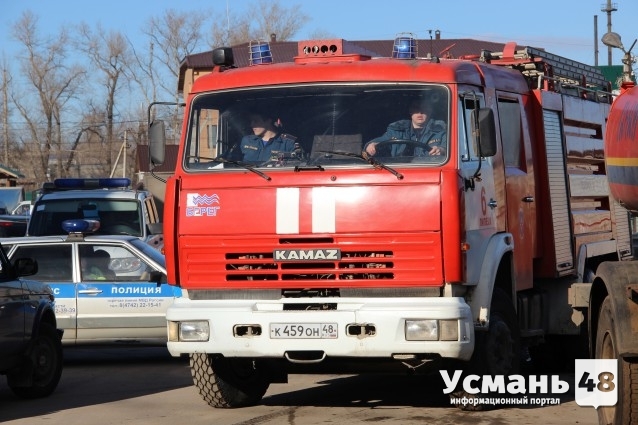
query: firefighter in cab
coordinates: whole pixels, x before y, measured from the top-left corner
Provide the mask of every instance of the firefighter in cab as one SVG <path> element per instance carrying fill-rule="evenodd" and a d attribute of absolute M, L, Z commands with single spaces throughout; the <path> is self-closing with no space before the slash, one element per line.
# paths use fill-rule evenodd
<path fill-rule="evenodd" d="M 281 124 L 279 120 L 267 113 L 259 111 L 251 111 L 249 114 L 249 121 L 253 134 L 244 136 L 241 141 L 239 146 L 232 151 L 229 159 L 255 164 L 261 164 L 268 161 L 275 160 L 279 157 L 284 156 L 289 156 L 300 148 L 295 136 L 281 132 Z"/>
<path fill-rule="evenodd" d="M 446 143 L 446 126 L 444 121 L 432 119 L 433 107 L 431 103 L 420 99 L 413 99 L 410 104 L 408 109 L 410 120 L 400 120 L 389 124 L 385 133 L 367 143 L 364 148 L 367 154 L 387 157 L 410 156 L 423 156 L 444 155 Z"/>

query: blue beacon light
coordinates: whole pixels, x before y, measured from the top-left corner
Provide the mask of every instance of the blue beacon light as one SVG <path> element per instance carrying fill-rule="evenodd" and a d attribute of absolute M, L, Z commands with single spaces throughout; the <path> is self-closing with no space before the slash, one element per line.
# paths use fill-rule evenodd
<path fill-rule="evenodd" d="M 128 178 L 60 178 L 54 180 L 54 187 L 60 189 L 82 189 L 105 188 L 116 188 L 127 187 L 131 185 L 131 180 Z"/>
<path fill-rule="evenodd" d="M 251 41 L 249 44 L 250 66 L 254 65 L 269 64 L 273 62 L 272 54 L 269 43 L 262 41 Z"/>
<path fill-rule="evenodd" d="M 404 33 L 397 36 L 394 41 L 392 54 L 392 58 L 399 59 L 415 59 L 417 56 L 417 49 L 416 40 L 413 34 L 409 33 Z"/>
<path fill-rule="evenodd" d="M 65 232 L 70 233 L 92 233 L 98 230 L 100 226 L 100 222 L 96 220 L 76 219 L 69 220 L 62 221 L 62 227 Z"/>

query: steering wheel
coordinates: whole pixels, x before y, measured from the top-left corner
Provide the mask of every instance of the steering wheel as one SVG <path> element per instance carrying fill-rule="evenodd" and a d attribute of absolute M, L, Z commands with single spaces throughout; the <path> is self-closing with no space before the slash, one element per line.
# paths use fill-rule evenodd
<path fill-rule="evenodd" d="M 423 143 L 408 139 L 392 139 L 378 142 L 375 148 L 377 149 L 377 155 L 379 146 L 388 148 L 394 145 L 403 145 L 411 147 L 415 149 L 417 148 L 422 149 L 425 155 L 422 156 L 427 155 L 431 148 L 427 145 Z M 413 154 L 407 155 L 401 154 L 397 156 L 417 156 Z"/>

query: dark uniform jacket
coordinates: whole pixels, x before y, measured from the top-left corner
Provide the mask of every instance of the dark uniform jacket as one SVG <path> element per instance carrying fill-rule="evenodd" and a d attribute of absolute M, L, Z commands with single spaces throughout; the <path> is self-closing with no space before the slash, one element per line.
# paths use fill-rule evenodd
<path fill-rule="evenodd" d="M 416 131 L 412 126 L 411 120 L 401 120 L 389 124 L 386 131 L 383 135 L 372 140 L 366 144 L 375 143 L 392 140 L 411 140 L 423 144 L 423 148 L 397 143 L 398 144 L 376 145 L 376 156 L 426 156 L 431 149 L 435 146 L 446 148 L 447 143 L 446 130 L 446 125 L 444 121 L 436 120 L 429 120 L 426 124 L 425 128 L 420 132 Z"/>
<path fill-rule="evenodd" d="M 276 159 L 280 153 L 288 153 L 294 151 L 295 145 L 296 137 L 285 133 L 280 133 L 264 144 L 262 137 L 255 135 L 248 135 L 243 137 L 240 144 L 240 149 L 241 153 L 237 159 L 234 154 L 232 159 L 239 160 L 250 163 L 262 163 L 272 159 Z"/>

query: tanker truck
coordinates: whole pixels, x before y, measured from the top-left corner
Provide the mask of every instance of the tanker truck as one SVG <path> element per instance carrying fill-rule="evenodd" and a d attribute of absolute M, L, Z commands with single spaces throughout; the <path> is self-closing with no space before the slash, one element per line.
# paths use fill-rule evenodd
<path fill-rule="evenodd" d="M 588 302 L 577 305 L 587 309 L 589 314 L 588 321 L 590 348 L 592 356 L 597 359 L 618 359 L 618 402 L 615 407 L 602 407 L 598 408 L 599 422 L 602 425 L 638 424 L 638 261 L 619 262 L 615 261 L 604 261 L 598 266 L 589 290 Z M 636 40 L 628 50 L 624 49 L 619 35 L 610 31 L 602 37 L 603 43 L 611 47 L 622 49 L 624 53 L 622 82 L 619 95 L 614 99 L 608 116 L 604 143 L 606 172 L 611 195 L 621 205 L 633 214 L 638 213 L 638 90 L 632 78 L 632 62 L 631 52 Z"/>

